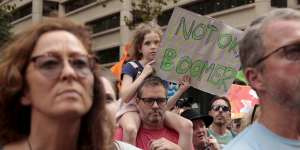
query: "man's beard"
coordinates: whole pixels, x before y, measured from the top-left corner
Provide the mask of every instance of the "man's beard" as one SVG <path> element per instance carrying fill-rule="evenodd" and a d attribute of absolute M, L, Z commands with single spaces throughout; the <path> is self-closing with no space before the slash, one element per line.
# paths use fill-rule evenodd
<path fill-rule="evenodd" d="M 281 105 L 287 108 L 292 109 L 298 109 L 300 112 L 300 79 L 295 81 L 290 81 L 294 83 L 290 84 L 287 85 L 296 85 L 292 87 L 281 87 L 269 86 L 268 90 L 269 92 L 269 94 L 275 102 L 277 102 Z"/>
<path fill-rule="evenodd" d="M 214 121 L 214 125 L 215 124 L 218 126 L 224 126 L 226 123 L 226 117 L 225 116 L 221 116 L 217 115 L 218 116 L 222 118 L 223 119 L 218 120 L 220 119 L 216 119 L 216 121 Z"/>

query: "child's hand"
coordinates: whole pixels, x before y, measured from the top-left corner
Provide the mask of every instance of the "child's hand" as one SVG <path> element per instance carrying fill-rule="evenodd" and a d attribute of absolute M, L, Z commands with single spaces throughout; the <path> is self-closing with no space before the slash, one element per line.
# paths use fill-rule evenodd
<path fill-rule="evenodd" d="M 143 71 L 142 72 L 142 76 L 143 74 L 146 78 L 148 76 L 154 72 L 154 68 L 151 66 L 155 63 L 154 59 L 153 61 L 151 61 L 145 65 Z"/>
<path fill-rule="evenodd" d="M 180 90 L 182 90 L 184 92 L 185 91 L 190 87 L 191 83 L 191 77 L 188 75 L 184 75 L 180 80 L 179 82 L 180 86 Z"/>

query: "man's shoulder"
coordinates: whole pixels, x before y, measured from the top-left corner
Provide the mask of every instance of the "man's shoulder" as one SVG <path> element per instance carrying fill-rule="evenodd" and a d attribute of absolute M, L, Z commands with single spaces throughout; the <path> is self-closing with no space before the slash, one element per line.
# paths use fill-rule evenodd
<path fill-rule="evenodd" d="M 239 149 L 243 148 L 243 150 L 254 150 L 255 148 L 253 141 L 255 141 L 257 140 L 253 134 L 257 133 L 256 132 L 254 128 L 250 127 L 249 127 L 243 131 L 231 141 L 224 147 L 224 150 L 241 150 Z"/>
<path fill-rule="evenodd" d="M 298 149 L 300 148 L 300 142 L 291 142 L 287 139 L 283 139 L 283 138 L 277 135 L 263 125 L 257 122 L 252 125 L 246 129 L 236 137 L 226 146 L 224 150 L 237 150 L 241 148 L 241 147 L 246 150 L 253 150 L 272 149 L 276 149 L 280 147 L 284 149 L 288 149 L 292 150 L 295 146 L 297 150 Z"/>

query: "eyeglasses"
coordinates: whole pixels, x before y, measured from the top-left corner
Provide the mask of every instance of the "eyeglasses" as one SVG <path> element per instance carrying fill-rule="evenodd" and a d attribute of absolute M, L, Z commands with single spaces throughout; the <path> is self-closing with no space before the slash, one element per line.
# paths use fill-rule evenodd
<path fill-rule="evenodd" d="M 285 46 L 280 47 L 276 49 L 270 53 L 259 59 L 252 65 L 255 66 L 262 62 L 274 54 L 282 50 L 283 52 L 284 59 L 285 58 L 289 60 L 294 61 L 300 60 L 300 43 L 292 43 L 294 44 L 290 44 Z"/>
<path fill-rule="evenodd" d="M 30 61 L 34 62 L 35 67 L 45 76 L 51 79 L 56 79 L 60 74 L 64 66 L 63 59 L 54 53 L 46 53 L 48 54 L 32 57 Z M 78 54 L 71 56 L 68 61 L 71 66 L 74 70 L 78 76 L 83 78 L 87 76 L 87 75 L 91 75 L 95 64 L 95 58 L 94 60 L 92 56 L 85 55 Z"/>
<path fill-rule="evenodd" d="M 154 102 L 156 101 L 156 102 L 159 106 L 163 106 L 167 104 L 167 98 L 161 97 L 154 98 L 150 97 L 148 98 L 138 98 L 141 99 L 146 105 L 151 106 L 153 106 Z"/>
<path fill-rule="evenodd" d="M 212 110 L 217 111 L 219 111 L 221 107 L 221 110 L 221 111 L 226 112 L 230 111 L 229 107 L 228 106 L 220 105 L 214 105 L 213 107 L 212 105 Z"/>

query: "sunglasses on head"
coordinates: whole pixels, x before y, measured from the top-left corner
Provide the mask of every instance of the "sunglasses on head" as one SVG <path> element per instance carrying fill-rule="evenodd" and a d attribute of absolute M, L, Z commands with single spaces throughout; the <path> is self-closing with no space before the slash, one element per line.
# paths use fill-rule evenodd
<path fill-rule="evenodd" d="M 58 54 L 52 53 L 48 53 L 46 54 L 32 57 L 29 61 L 34 62 L 34 66 L 45 76 L 46 76 L 51 79 L 56 79 L 60 74 L 65 65 L 64 62 L 63 58 Z M 93 59 L 93 57 L 86 55 L 77 54 L 72 56 L 71 56 L 67 59 L 70 65 L 74 70 L 78 76 L 83 78 L 89 75 L 91 75 L 95 64 L 95 59 Z"/>
<path fill-rule="evenodd" d="M 226 112 L 230 111 L 229 107 L 228 106 L 220 105 L 214 105 L 213 107 L 212 105 L 212 110 L 215 111 L 219 111 L 221 108 L 221 111 Z"/>
<path fill-rule="evenodd" d="M 294 43 L 280 47 L 276 49 L 270 53 L 259 59 L 255 62 L 253 66 L 255 66 L 262 62 L 274 54 L 281 51 L 284 52 L 281 54 L 283 54 L 282 56 L 287 59 L 293 61 L 295 61 L 300 60 L 300 43 Z"/>

